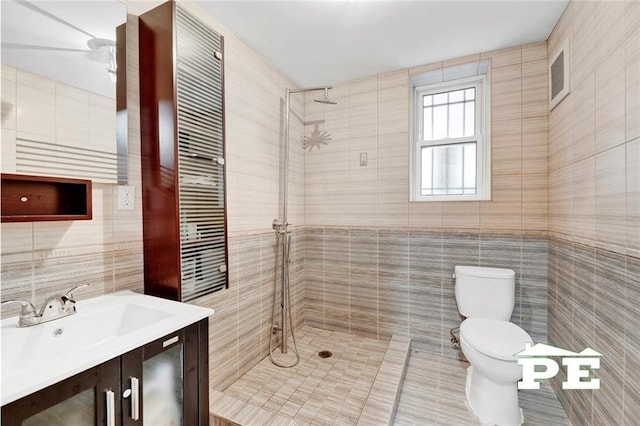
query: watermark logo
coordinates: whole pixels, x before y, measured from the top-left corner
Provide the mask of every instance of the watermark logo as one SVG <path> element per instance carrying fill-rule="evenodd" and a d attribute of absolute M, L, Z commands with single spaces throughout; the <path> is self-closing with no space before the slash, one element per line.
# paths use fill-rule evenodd
<path fill-rule="evenodd" d="M 566 367 L 567 380 L 562 383 L 562 389 L 600 389 L 600 379 L 590 378 L 590 370 L 599 369 L 602 354 L 590 348 L 586 349 L 579 353 L 540 343 L 533 345 L 527 343 L 524 350 L 513 355 L 517 358 L 517 363 L 523 367 L 523 378 L 518 383 L 518 389 L 540 389 L 540 380 L 549 379 L 557 375 L 560 369 L 558 363 L 550 357 L 561 357 L 562 365 Z M 585 377 L 589 380 L 581 380 Z"/>

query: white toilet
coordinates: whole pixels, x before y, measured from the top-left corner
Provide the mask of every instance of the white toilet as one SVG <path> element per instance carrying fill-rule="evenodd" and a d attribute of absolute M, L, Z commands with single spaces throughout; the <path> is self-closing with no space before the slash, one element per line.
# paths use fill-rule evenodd
<path fill-rule="evenodd" d="M 513 355 L 524 349 L 526 343 L 533 343 L 531 337 L 522 329 L 509 321 L 511 317 L 515 301 L 515 274 L 513 270 L 507 269 L 467 266 L 455 266 L 455 296 L 459 312 L 467 318 L 460 324 L 460 340 L 462 351 L 471 364 L 467 371 L 466 388 L 467 400 L 474 413 L 486 424 L 505 426 L 520 426 L 523 421 L 523 414 L 519 406 L 517 384 L 522 376 L 522 371 Z"/>

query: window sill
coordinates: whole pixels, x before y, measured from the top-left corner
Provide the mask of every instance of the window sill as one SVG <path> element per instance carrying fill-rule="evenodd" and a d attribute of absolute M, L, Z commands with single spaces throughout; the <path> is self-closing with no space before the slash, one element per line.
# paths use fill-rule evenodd
<path fill-rule="evenodd" d="M 491 201 L 491 197 L 485 197 L 477 195 L 442 195 L 438 196 L 423 196 L 412 198 L 409 202 L 453 202 L 476 201 Z"/>

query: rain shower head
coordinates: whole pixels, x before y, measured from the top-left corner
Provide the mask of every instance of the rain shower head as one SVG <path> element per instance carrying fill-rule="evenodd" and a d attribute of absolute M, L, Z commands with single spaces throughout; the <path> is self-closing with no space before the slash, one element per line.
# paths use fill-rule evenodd
<path fill-rule="evenodd" d="M 324 91 L 324 95 L 322 98 L 316 99 L 313 101 L 316 102 L 324 104 L 336 105 L 338 103 L 334 101 L 332 101 L 329 97 L 328 92 L 329 88 L 325 86 Z"/>

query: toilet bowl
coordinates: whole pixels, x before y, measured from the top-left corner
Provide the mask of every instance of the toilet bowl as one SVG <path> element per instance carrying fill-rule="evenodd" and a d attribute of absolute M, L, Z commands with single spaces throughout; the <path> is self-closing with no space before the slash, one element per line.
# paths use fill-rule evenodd
<path fill-rule="evenodd" d="M 526 343 L 532 343 L 531 337 L 522 329 L 513 323 L 502 320 L 482 318 L 467 318 L 460 324 L 460 341 L 462 350 L 471 365 L 467 368 L 466 391 L 468 403 L 473 411 L 484 423 L 502 426 L 520 426 L 523 421 L 523 414 L 519 406 L 518 397 L 517 382 L 522 378 L 522 369 L 518 364 L 514 354 L 524 349 Z"/>

